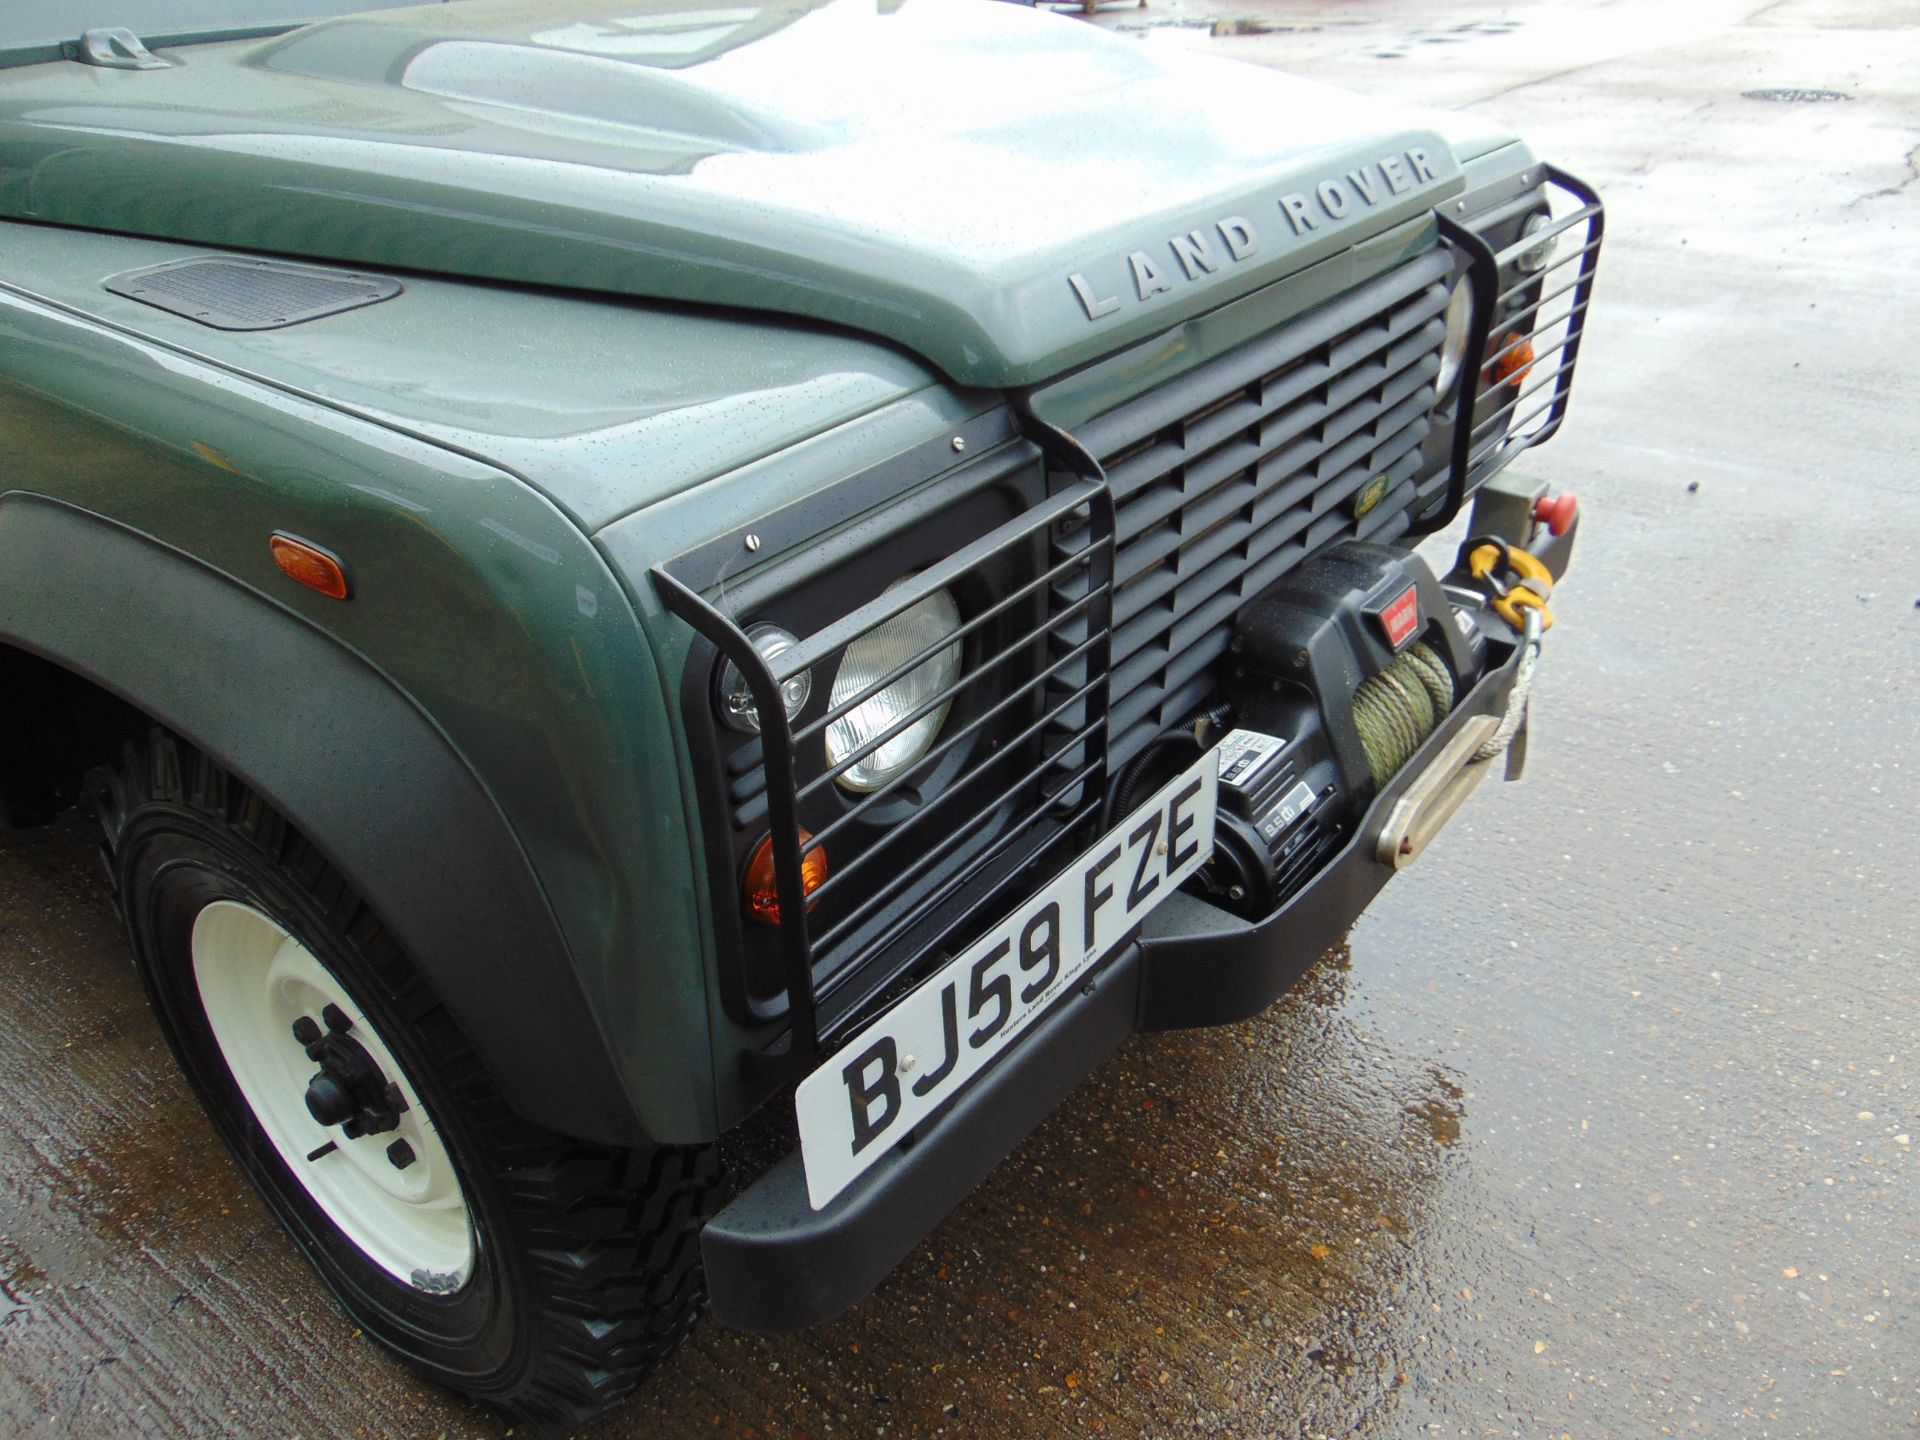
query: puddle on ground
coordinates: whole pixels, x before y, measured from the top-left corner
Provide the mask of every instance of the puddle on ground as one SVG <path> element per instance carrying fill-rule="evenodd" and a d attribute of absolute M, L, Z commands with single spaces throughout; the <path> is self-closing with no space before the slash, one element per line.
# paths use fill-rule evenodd
<path fill-rule="evenodd" d="M 1465 1090 L 1436 1068 L 1430 1068 L 1428 1072 L 1437 1092 L 1407 1105 L 1404 1112 L 1415 1121 L 1419 1132 L 1438 1147 L 1452 1146 L 1460 1140 L 1465 1116 L 1464 1102 Z"/>
<path fill-rule="evenodd" d="M 1350 943 L 1344 940 L 1327 951 L 1295 986 L 1290 994 L 1299 997 L 1299 1003 L 1337 1010 L 1345 1005 L 1346 989 L 1353 968 L 1353 956 Z"/>

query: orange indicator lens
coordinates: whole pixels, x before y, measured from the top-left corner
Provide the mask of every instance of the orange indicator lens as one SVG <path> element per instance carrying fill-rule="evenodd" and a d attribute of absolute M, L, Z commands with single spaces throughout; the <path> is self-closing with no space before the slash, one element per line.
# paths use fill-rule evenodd
<path fill-rule="evenodd" d="M 325 596 L 338 600 L 349 599 L 350 588 L 344 567 L 339 559 L 325 550 L 292 536 L 276 533 L 270 537 L 270 547 L 274 561 L 280 570 L 296 582 Z"/>
<path fill-rule="evenodd" d="M 1509 333 L 1498 340 L 1493 347 L 1495 357 L 1489 367 L 1488 385 L 1494 386 L 1511 383 L 1516 389 L 1523 383 L 1536 357 L 1531 339 L 1515 333 Z"/>
<path fill-rule="evenodd" d="M 782 921 L 772 839 L 770 834 L 757 847 L 748 865 L 744 881 L 745 901 L 749 917 L 775 927 Z M 806 853 L 802 860 L 802 884 L 804 895 L 811 896 L 826 879 L 828 868 L 827 858 L 823 846 Z M 802 845 L 813 839 L 809 832 L 802 829 L 799 833 Z"/>

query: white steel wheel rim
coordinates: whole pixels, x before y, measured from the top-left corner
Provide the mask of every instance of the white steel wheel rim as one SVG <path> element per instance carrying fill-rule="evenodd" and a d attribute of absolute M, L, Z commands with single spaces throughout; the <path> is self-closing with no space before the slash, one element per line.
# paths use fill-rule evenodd
<path fill-rule="evenodd" d="M 218 900 L 203 909 L 194 922 L 191 947 L 196 984 L 213 1036 L 244 1100 L 295 1178 L 341 1233 L 375 1265 L 418 1290 L 446 1294 L 460 1288 L 472 1274 L 475 1247 L 472 1217 L 449 1153 L 411 1081 L 345 987 L 284 927 L 251 905 Z M 407 1104 L 396 1130 L 349 1139 L 340 1126 L 323 1127 L 307 1109 L 306 1084 L 319 1068 L 293 1036 L 293 1023 L 304 1015 L 320 1022 L 321 1011 L 331 1003 L 353 1022 L 348 1034 L 400 1090 Z M 396 1141 L 405 1141 L 416 1158 L 403 1169 L 395 1167 L 387 1152 Z M 308 1155 L 331 1141 L 338 1149 L 309 1162 Z"/>

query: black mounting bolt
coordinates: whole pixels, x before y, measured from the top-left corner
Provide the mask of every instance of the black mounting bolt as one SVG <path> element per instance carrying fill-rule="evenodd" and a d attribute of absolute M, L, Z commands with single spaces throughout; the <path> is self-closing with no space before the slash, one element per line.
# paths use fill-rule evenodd
<path fill-rule="evenodd" d="M 396 1169 L 404 1170 L 416 1161 L 417 1157 L 413 1149 L 405 1139 L 397 1139 L 388 1146 L 386 1152 L 388 1159 Z"/>
<path fill-rule="evenodd" d="M 322 1008 L 321 1017 L 330 1032 L 343 1033 L 352 1029 L 352 1022 L 335 1004 L 329 1003 Z"/>
<path fill-rule="evenodd" d="M 318 1023 L 309 1016 L 302 1015 L 292 1023 L 292 1033 L 297 1042 L 304 1047 L 311 1046 L 322 1038 L 322 1032 Z"/>

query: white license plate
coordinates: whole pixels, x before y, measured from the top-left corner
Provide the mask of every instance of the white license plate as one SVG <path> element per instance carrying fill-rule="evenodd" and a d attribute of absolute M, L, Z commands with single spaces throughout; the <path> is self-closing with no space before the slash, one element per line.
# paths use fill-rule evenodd
<path fill-rule="evenodd" d="M 1009 1046 L 1088 970 L 1120 944 L 1151 910 L 1204 864 L 1213 851 L 1218 785 L 1218 752 L 1209 752 L 1124 820 L 1025 904 L 882 1015 L 799 1085 L 795 1103 L 810 1204 L 819 1210 Z"/>

